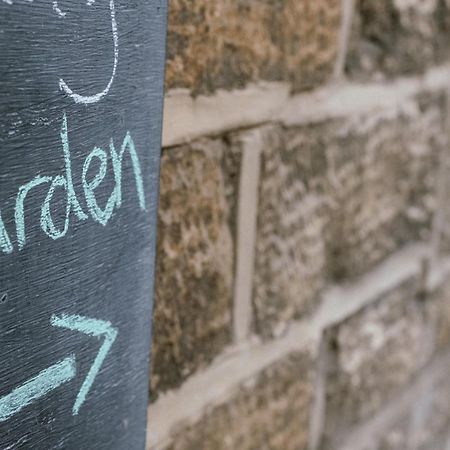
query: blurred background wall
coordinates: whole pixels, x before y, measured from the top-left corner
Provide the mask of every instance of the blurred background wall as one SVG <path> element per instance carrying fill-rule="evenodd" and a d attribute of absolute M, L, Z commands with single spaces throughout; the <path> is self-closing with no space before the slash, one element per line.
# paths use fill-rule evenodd
<path fill-rule="evenodd" d="M 450 197 L 448 94 L 450 83 L 450 0 L 170 0 L 170 11 L 156 285 L 148 449 L 200 450 L 401 449 L 445 450 L 450 448 Z"/>

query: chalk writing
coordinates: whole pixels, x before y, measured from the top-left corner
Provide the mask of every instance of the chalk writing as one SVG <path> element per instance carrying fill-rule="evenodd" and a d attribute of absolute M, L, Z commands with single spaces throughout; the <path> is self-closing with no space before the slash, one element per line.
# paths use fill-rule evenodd
<path fill-rule="evenodd" d="M 68 131 L 67 118 L 65 112 L 64 114 L 60 134 L 61 141 L 63 146 L 63 151 L 65 167 L 67 183 L 67 190 L 68 200 L 76 215 L 80 220 L 84 220 L 88 218 L 87 214 L 83 211 L 78 201 L 75 193 L 73 184 L 70 153 L 68 137 Z"/>
<path fill-rule="evenodd" d="M 76 373 L 75 364 L 75 356 L 72 355 L 66 358 L 52 366 L 42 371 L 37 375 L 15 389 L 9 394 L 0 399 L 0 422 L 4 421 L 8 419 L 36 400 L 46 395 L 53 390 L 74 378 Z"/>
<path fill-rule="evenodd" d="M 88 318 L 76 315 L 67 315 L 65 314 L 60 317 L 54 315 L 51 319 L 51 323 L 55 327 L 65 328 L 73 331 L 77 331 L 98 338 L 104 338 L 104 341 L 81 387 L 72 410 L 74 415 L 78 414 L 80 408 L 85 401 L 88 393 L 99 371 L 101 366 L 116 338 L 118 333 L 112 326 L 110 322 L 96 319 Z"/>
<path fill-rule="evenodd" d="M 54 0 L 53 3 L 53 9 L 59 16 L 64 18 L 66 16 L 66 12 L 63 12 L 59 7 L 57 0 Z"/>
<path fill-rule="evenodd" d="M 114 50 L 114 59 L 112 73 L 110 80 L 104 90 L 94 95 L 86 96 L 78 94 L 72 91 L 63 79 L 60 79 L 59 84 L 61 90 L 63 91 L 77 103 L 90 104 L 100 101 L 103 97 L 107 95 L 113 83 L 116 73 L 119 56 L 119 43 L 114 0 L 110 0 L 110 6 L 111 22 Z M 56 0 L 54 1 L 54 9 L 56 8 L 59 15 L 65 16 L 67 14 L 60 11 Z M 87 4 L 92 5 L 95 1 L 88 1 Z"/>
<path fill-rule="evenodd" d="M 113 43 L 113 62 L 112 73 L 108 83 L 102 91 L 92 95 L 82 95 L 75 92 L 69 87 L 63 78 L 60 78 L 59 83 L 59 89 L 75 101 L 75 103 L 88 104 L 96 103 L 106 96 L 110 90 L 115 78 L 119 59 L 119 39 L 114 0 L 110 0 L 109 6 L 111 21 L 111 27 Z M 58 0 L 53 0 L 52 5 L 53 11 L 61 18 L 66 18 L 68 13 L 62 10 L 59 6 Z M 95 0 L 87 0 L 86 4 L 91 7 L 95 2 Z M 13 5 L 13 0 L 2 0 L 9 5 Z M 31 4 L 33 0 L 28 0 Z"/>
<path fill-rule="evenodd" d="M 115 210 L 120 208 L 122 204 L 122 185 L 123 161 L 125 153 L 129 153 L 134 174 L 139 206 L 141 210 L 145 211 L 145 198 L 143 180 L 139 159 L 131 134 L 127 132 L 118 153 L 115 148 L 114 142 L 111 138 L 109 149 L 109 157 L 105 151 L 98 147 L 94 148 L 86 158 L 83 166 L 81 178 L 88 210 L 93 220 L 105 226 L 111 218 Z M 22 250 L 26 244 L 26 219 L 25 208 L 26 200 L 32 191 L 43 185 L 50 185 L 46 196 L 41 208 L 40 225 L 43 232 L 49 237 L 54 240 L 64 237 L 69 230 L 70 218 L 72 211 L 79 220 L 86 220 L 88 216 L 81 207 L 74 189 L 68 133 L 67 118 L 64 113 L 60 134 L 64 158 L 65 175 L 47 176 L 39 175 L 20 187 L 16 198 L 14 214 L 18 249 Z M 98 205 L 95 195 L 95 190 L 102 182 L 107 173 L 108 159 L 110 158 L 115 181 L 115 185 L 105 207 L 103 209 Z M 60 229 L 54 223 L 51 212 L 51 202 L 57 188 L 66 191 L 66 200 L 64 224 Z M 11 254 L 14 248 L 0 213 L 0 246 L 3 253 Z M 101 162 L 97 172 L 92 180 L 88 180 L 88 174 L 89 168 L 94 158 Z"/>
<path fill-rule="evenodd" d="M 11 243 L 10 239 L 5 227 L 5 226 L 0 213 L 0 246 L 3 252 L 8 254 L 13 252 L 13 247 Z"/>
<path fill-rule="evenodd" d="M 8 394 L 0 398 L 0 423 L 7 420 L 35 401 L 45 396 L 60 386 L 74 379 L 76 375 L 76 355 L 71 355 L 43 370 Z M 50 323 L 55 327 L 64 328 L 86 334 L 93 337 L 105 339 L 80 389 L 72 410 L 72 415 L 77 415 L 81 407 L 86 400 L 87 395 L 106 357 L 118 334 L 117 330 L 113 328 L 110 322 L 74 315 L 64 315 L 60 317 L 53 315 Z"/>
<path fill-rule="evenodd" d="M 52 177 L 46 176 L 45 177 L 37 176 L 32 180 L 19 188 L 18 194 L 16 198 L 15 215 L 16 230 L 17 236 L 18 245 L 20 250 L 24 247 L 26 241 L 25 234 L 25 226 L 24 203 L 26 198 L 29 192 L 34 188 L 43 184 L 48 183 L 52 181 Z"/>
<path fill-rule="evenodd" d="M 152 309 L 163 94 L 167 1 L 67 0 L 0 0 L 0 46 L 3 59 L 4 84 L 0 84 L 0 140 L 2 144 L 0 180 L 0 333 L 2 362 L 0 369 L 0 450 L 23 448 L 139 450 L 145 448 L 145 424 Z"/>
<path fill-rule="evenodd" d="M 104 209 L 102 210 L 97 203 L 94 191 L 102 182 L 107 172 L 107 153 L 101 149 L 97 147 L 87 156 L 83 166 L 82 179 L 83 187 L 87 204 L 93 219 L 105 226 L 111 217 L 115 207 L 117 194 L 117 185 L 109 198 Z M 99 172 L 95 176 L 93 180 L 89 182 L 87 180 L 87 174 L 91 163 L 94 157 L 100 160 Z"/>

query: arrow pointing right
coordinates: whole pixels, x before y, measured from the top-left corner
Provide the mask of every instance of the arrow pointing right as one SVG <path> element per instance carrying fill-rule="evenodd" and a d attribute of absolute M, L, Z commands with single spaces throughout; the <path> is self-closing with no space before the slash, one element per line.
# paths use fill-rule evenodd
<path fill-rule="evenodd" d="M 105 358 L 116 338 L 118 333 L 116 329 L 112 327 L 111 322 L 89 318 L 77 315 L 70 315 L 64 314 L 60 317 L 53 315 L 51 319 L 51 324 L 56 327 L 65 328 L 99 338 L 104 338 L 104 341 L 81 387 L 72 410 L 73 415 L 77 415 L 86 398 L 87 394 L 91 387 Z"/>
<path fill-rule="evenodd" d="M 59 362 L 41 371 L 35 376 L 13 390 L 8 394 L 0 398 L 0 422 L 5 421 L 24 408 L 63 384 L 75 378 L 76 372 L 76 364 L 75 355 L 70 355 Z M 64 314 L 60 317 L 53 315 L 50 322 L 53 326 L 79 332 L 99 338 L 105 338 L 90 369 L 81 387 L 72 410 L 73 415 L 77 415 L 99 371 L 102 364 L 117 336 L 118 332 L 112 326 L 110 322 L 76 315 L 68 315 Z"/>
<path fill-rule="evenodd" d="M 4 421 L 11 417 L 22 409 L 41 397 L 45 396 L 49 392 L 74 378 L 76 373 L 75 362 L 75 356 L 72 355 L 42 371 L 37 375 L 15 389 L 10 393 L 0 399 L 0 422 Z"/>

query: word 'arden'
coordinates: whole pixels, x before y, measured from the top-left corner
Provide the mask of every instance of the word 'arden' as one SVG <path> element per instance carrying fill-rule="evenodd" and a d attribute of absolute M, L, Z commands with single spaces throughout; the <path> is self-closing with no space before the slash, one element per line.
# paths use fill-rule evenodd
<path fill-rule="evenodd" d="M 50 176 L 37 176 L 27 183 L 19 187 L 15 203 L 14 216 L 18 249 L 22 250 L 26 243 L 25 204 L 26 199 L 32 189 L 45 184 L 51 185 L 41 206 L 40 223 L 41 228 L 46 235 L 55 240 L 63 237 L 67 234 L 69 227 L 71 212 L 80 220 L 85 220 L 89 217 L 80 205 L 75 192 L 73 182 L 67 121 L 66 113 L 64 114 L 60 133 L 64 159 L 64 175 Z M 93 220 L 105 226 L 112 216 L 114 210 L 120 208 L 122 203 L 122 165 L 125 152 L 129 153 L 134 173 L 140 210 L 145 210 L 145 198 L 142 174 L 138 156 L 131 136 L 128 131 L 123 140 L 120 151 L 116 150 L 113 140 L 110 140 L 109 149 L 109 156 L 111 160 L 115 183 L 113 190 L 103 209 L 97 203 L 95 191 L 106 176 L 108 163 L 108 154 L 101 148 L 95 147 L 86 158 L 84 162 L 81 177 L 84 194 L 88 210 Z M 64 223 L 62 227 L 55 226 L 51 212 L 51 202 L 57 188 L 65 189 L 66 195 L 66 207 Z M 0 247 L 3 253 L 12 253 L 14 248 L 0 212 Z M 88 181 L 88 172 L 95 158 L 99 163 L 97 172 L 92 179 Z"/>

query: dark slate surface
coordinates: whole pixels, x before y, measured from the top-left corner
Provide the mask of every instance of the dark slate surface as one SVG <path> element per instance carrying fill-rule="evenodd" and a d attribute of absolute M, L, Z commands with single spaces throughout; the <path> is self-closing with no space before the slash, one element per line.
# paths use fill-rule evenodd
<path fill-rule="evenodd" d="M 0 0 L 0 214 L 0 449 L 105 449 L 131 450 L 144 448 L 147 399 L 147 388 L 156 214 L 161 131 L 167 5 L 165 0 L 60 0 L 59 4 L 50 0 Z M 125 152 L 122 161 L 116 157 L 114 171 L 111 144 L 119 155 L 123 143 Z M 134 161 L 131 155 L 131 141 L 136 149 Z"/>

